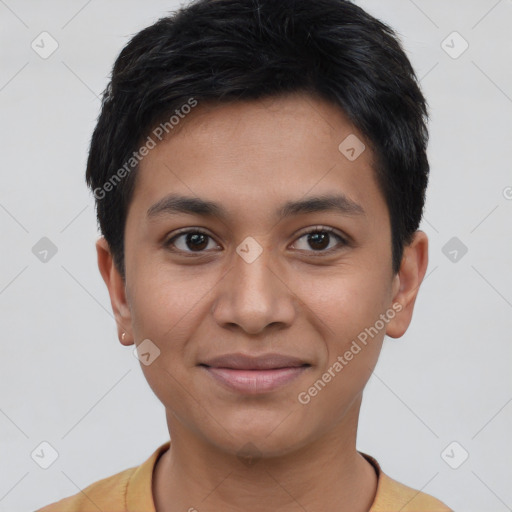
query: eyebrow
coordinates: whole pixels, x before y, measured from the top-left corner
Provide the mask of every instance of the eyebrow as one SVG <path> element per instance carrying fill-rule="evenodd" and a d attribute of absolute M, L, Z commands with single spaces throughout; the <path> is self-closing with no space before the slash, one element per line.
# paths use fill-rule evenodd
<path fill-rule="evenodd" d="M 367 214 L 361 205 L 353 201 L 343 194 L 337 195 L 326 195 L 311 197 L 295 201 L 291 201 L 287 202 L 276 211 L 276 217 L 281 220 L 285 218 L 301 214 L 334 211 L 341 214 L 351 216 Z M 189 214 L 213 218 L 215 217 L 226 220 L 228 216 L 227 212 L 223 206 L 217 203 L 195 197 L 191 197 L 174 194 L 169 194 L 150 207 L 147 211 L 147 217 L 150 219 L 164 215 Z"/>

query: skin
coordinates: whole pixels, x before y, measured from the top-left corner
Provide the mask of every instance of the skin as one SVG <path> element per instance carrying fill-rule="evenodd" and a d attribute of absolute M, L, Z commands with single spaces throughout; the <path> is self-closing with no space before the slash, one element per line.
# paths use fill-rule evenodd
<path fill-rule="evenodd" d="M 126 282 L 119 276 L 104 238 L 97 242 L 98 266 L 108 289 L 121 343 L 127 346 L 149 338 L 161 352 L 149 366 L 140 364 L 147 381 L 165 407 L 172 447 L 157 462 L 152 487 L 157 512 L 200 511 L 368 511 L 373 501 L 378 480 L 372 467 L 356 450 L 356 433 L 363 390 L 376 364 L 385 334 L 394 338 L 401 337 L 409 326 L 417 293 L 427 267 L 428 243 L 425 233 L 417 231 L 411 244 L 405 248 L 400 271 L 393 275 L 389 212 L 375 179 L 370 146 L 354 161 L 349 161 L 337 148 L 350 133 L 365 141 L 341 110 L 319 99 L 299 94 L 276 98 L 214 106 L 198 105 L 173 134 L 151 150 L 141 163 L 125 229 Z M 299 357 L 312 365 L 297 378 L 272 392 L 247 396 L 224 388 L 197 364 L 208 358 L 234 352 L 256 355 L 273 352 Z M 307 404 L 298 402 L 298 394 L 309 389 L 350 347 L 357 335 L 374 324 L 394 304 L 401 304 L 402 310 Z M 327 211 L 298 214 L 278 221 L 274 212 L 286 202 L 340 192 L 364 209 L 364 215 Z M 189 213 L 163 214 L 148 220 L 147 210 L 170 192 L 217 202 L 228 211 L 224 220 Z M 184 236 L 168 247 L 164 245 L 180 228 L 202 228 L 209 236 L 198 251 Z M 248 264 L 235 250 L 246 237 L 253 237 L 263 249 L 260 257 Z M 349 240 L 346 245 L 332 235 L 322 246 L 308 243 L 307 231 L 328 227 Z M 239 458 L 241 451 L 254 457 L 250 465 Z"/>

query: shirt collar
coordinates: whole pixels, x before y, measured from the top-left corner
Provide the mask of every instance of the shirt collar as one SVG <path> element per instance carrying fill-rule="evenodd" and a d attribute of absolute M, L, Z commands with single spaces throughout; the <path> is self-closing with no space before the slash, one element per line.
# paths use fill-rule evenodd
<path fill-rule="evenodd" d="M 152 490 L 153 484 L 153 474 L 156 463 L 161 455 L 169 449 L 171 441 L 167 441 L 156 449 L 150 457 L 142 464 L 136 468 L 129 479 L 126 490 L 125 502 L 126 510 L 135 511 L 156 512 Z M 376 459 L 364 453 L 359 452 L 372 466 L 376 473 L 378 481 L 374 501 L 369 512 L 379 512 L 384 510 L 385 502 L 380 498 L 385 495 L 386 488 L 391 488 L 392 480 L 383 473 L 379 464 Z"/>

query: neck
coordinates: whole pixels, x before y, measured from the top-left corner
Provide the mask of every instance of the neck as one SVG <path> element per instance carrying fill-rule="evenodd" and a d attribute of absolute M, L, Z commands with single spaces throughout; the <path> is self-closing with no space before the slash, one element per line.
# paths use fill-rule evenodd
<path fill-rule="evenodd" d="M 373 502 L 377 485 L 377 477 L 374 469 L 356 450 L 357 419 L 360 405 L 360 400 L 353 413 L 349 412 L 337 426 L 317 439 L 291 452 L 280 456 L 251 458 L 243 459 L 239 456 L 224 451 L 192 433 L 168 413 L 167 419 L 172 437 L 170 449 L 161 456 L 155 468 L 153 483 L 153 493 L 157 512 L 214 512 L 220 510 L 224 512 L 264 512 L 271 510 L 280 512 L 336 510 L 340 512 L 367 512 Z"/>

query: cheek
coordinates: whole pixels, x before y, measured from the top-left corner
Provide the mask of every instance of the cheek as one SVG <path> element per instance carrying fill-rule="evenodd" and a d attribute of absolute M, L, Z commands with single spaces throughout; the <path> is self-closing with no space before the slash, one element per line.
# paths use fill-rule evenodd
<path fill-rule="evenodd" d="M 148 263 L 145 268 L 153 270 L 149 272 L 141 272 L 137 274 L 137 280 L 132 287 L 131 309 L 133 334 L 137 344 L 148 338 L 157 348 L 157 356 L 148 366 L 141 360 L 140 365 L 149 386 L 161 402 L 171 411 L 181 411 L 186 409 L 187 399 L 183 384 L 187 382 L 189 369 L 185 363 L 186 340 L 190 339 L 196 324 L 195 318 L 201 309 L 201 299 L 205 293 L 201 286 L 194 286 L 181 275 L 177 273 L 173 274 L 166 269 Z"/>
<path fill-rule="evenodd" d="M 332 272 L 328 275 L 302 280 L 297 295 L 302 298 L 307 298 L 304 302 L 317 319 L 318 327 L 322 329 L 325 339 L 334 345 L 341 344 L 341 348 L 353 338 L 366 328 L 372 326 L 387 306 L 391 283 L 382 276 L 378 269 L 373 271 L 350 268 L 344 268 L 337 272 Z"/>
<path fill-rule="evenodd" d="M 324 356 L 306 388 L 301 389 L 300 403 L 308 402 L 308 406 L 314 412 L 308 417 L 321 418 L 321 424 L 329 425 L 342 419 L 364 388 L 377 362 L 386 329 L 375 329 L 375 325 L 386 308 L 386 288 L 382 286 L 383 280 L 368 272 L 364 276 L 351 274 L 337 279 L 326 279 L 321 289 L 310 289 L 308 305 L 320 320 L 316 325 L 323 339 L 324 347 Z"/>
<path fill-rule="evenodd" d="M 169 265 L 149 261 L 138 266 L 133 275 L 135 279 L 131 287 L 131 303 L 132 323 L 136 340 L 148 338 L 161 343 L 167 343 L 173 339 L 181 339 L 181 335 L 187 332 L 187 326 L 193 326 L 195 317 L 202 311 L 203 304 L 207 302 L 210 291 L 214 289 L 216 277 L 204 272 L 201 279 L 195 279 L 190 268 L 173 268 Z"/>
<path fill-rule="evenodd" d="M 171 269 L 170 265 L 147 261 L 141 262 L 132 273 L 133 278 L 130 284 L 130 302 L 133 333 L 137 344 L 148 338 L 159 350 L 158 356 L 151 364 L 146 366 L 141 361 L 141 367 L 150 386 L 161 401 L 167 404 L 180 404 L 182 384 L 188 381 L 191 361 L 190 348 L 187 343 L 193 336 L 202 318 L 209 313 L 204 309 L 209 307 L 210 294 L 218 280 L 218 276 L 203 273 L 201 279 L 194 278 L 192 268 Z"/>
<path fill-rule="evenodd" d="M 324 343 L 323 355 L 311 384 L 315 387 L 313 394 L 319 389 L 315 407 L 326 407 L 335 414 L 343 415 L 350 402 L 362 391 L 376 364 L 382 345 L 385 331 L 380 322 L 376 327 L 376 323 L 387 308 L 388 286 L 382 270 L 362 271 L 352 267 L 322 280 L 312 280 L 308 283 L 318 283 L 313 286 L 304 286 L 300 294 L 308 293 L 307 305 L 317 319 L 316 324 Z M 328 382 L 323 389 L 320 380 Z"/>

